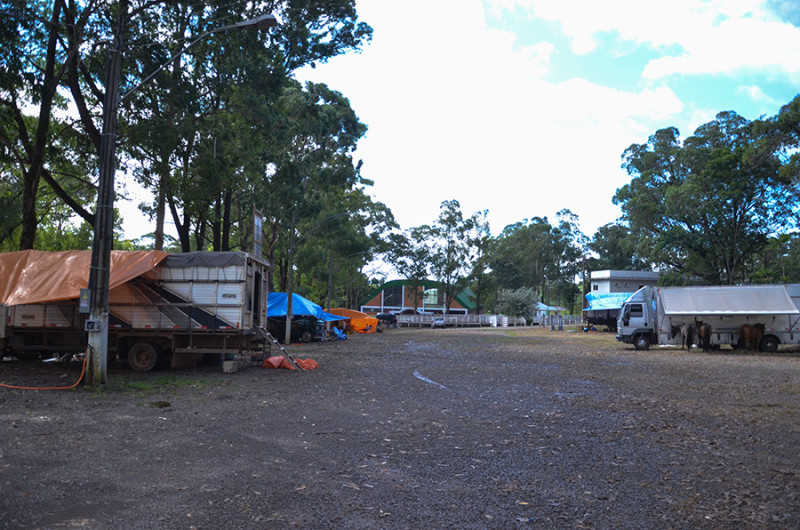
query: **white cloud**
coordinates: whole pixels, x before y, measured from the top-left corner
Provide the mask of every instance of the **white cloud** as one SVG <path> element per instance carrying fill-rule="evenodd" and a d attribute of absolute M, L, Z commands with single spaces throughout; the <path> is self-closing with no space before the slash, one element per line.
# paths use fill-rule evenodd
<path fill-rule="evenodd" d="M 649 79 L 659 79 L 673 74 L 732 73 L 768 68 L 790 73 L 800 79 L 800 28 L 780 19 L 776 13 L 768 9 L 769 2 L 748 0 L 676 0 L 656 4 L 639 0 L 608 0 L 601 2 L 593 0 L 488 0 L 496 12 L 514 8 L 530 10 L 539 17 L 558 22 L 569 39 L 573 53 L 582 54 L 594 51 L 606 34 L 612 33 L 622 40 L 663 49 L 671 49 L 671 55 L 653 60 L 645 69 L 644 76 Z"/>
<path fill-rule="evenodd" d="M 379 0 L 357 0 L 360 18 L 375 28 L 374 42 L 361 53 L 333 59 L 330 64 L 298 76 L 324 82 L 345 94 L 369 130 L 356 155 L 364 160 L 363 174 L 376 182 L 369 192 L 390 207 L 404 229 L 433 221 L 443 200 L 458 199 L 465 214 L 489 208 L 492 228 L 496 234 L 506 225 L 539 215 L 553 219 L 557 211 L 567 207 L 579 216 L 586 235 L 618 217 L 619 211 L 610 203 L 615 190 L 630 180 L 620 166 L 622 152 L 632 143 L 643 143 L 657 128 L 680 124 L 679 118 L 694 118 L 692 127 L 710 120 L 719 109 L 708 110 L 680 100 L 663 78 L 675 72 L 726 71 L 757 63 L 758 53 L 750 53 L 741 34 L 762 35 L 761 31 L 784 31 L 783 42 L 793 43 L 794 30 L 781 24 L 752 2 L 675 0 L 656 10 L 650 2 L 614 0 L 595 2 L 528 0 L 407 0 L 400 11 Z M 639 88 L 623 90 L 576 77 L 559 83 L 549 81 L 556 44 L 542 40 L 524 46 L 512 32 L 488 28 L 485 13 L 511 13 L 521 21 L 532 15 L 559 22 L 572 41 L 572 50 L 588 51 L 609 34 L 654 48 L 685 51 L 682 56 L 655 61 L 647 68 L 652 80 Z M 781 44 L 749 43 L 760 50 Z M 747 88 L 751 97 L 761 97 L 756 87 Z M 735 44 L 736 54 L 726 51 Z"/>
<path fill-rule="evenodd" d="M 762 102 L 776 106 L 781 105 L 778 101 L 766 94 L 760 86 L 752 85 L 748 85 L 746 86 L 740 86 L 737 91 L 744 94 L 749 98 L 755 102 Z"/>
<path fill-rule="evenodd" d="M 615 220 L 619 212 L 610 205 L 613 193 L 627 178 L 620 168 L 620 153 L 633 142 L 640 142 L 652 132 L 652 119 L 665 119 L 682 110 L 682 104 L 668 88 L 647 89 L 635 94 L 576 79 L 557 84 L 544 82 L 555 46 L 547 41 L 520 48 L 513 33 L 487 29 L 480 0 L 405 2 L 403 11 L 424 13 L 421 23 L 409 25 L 379 1 L 358 2 L 360 17 L 375 28 L 374 42 L 360 54 L 337 59 L 315 71 L 302 73 L 344 92 L 370 131 L 360 145 L 358 156 L 364 159 L 363 174 L 376 182 L 372 191 L 377 199 L 388 204 L 404 228 L 434 221 L 442 200 L 458 199 L 465 214 L 489 208 L 492 227 L 496 233 L 508 224 L 536 216 L 554 218 L 555 212 L 567 207 L 580 216 L 584 229 L 591 235 L 598 226 Z"/>

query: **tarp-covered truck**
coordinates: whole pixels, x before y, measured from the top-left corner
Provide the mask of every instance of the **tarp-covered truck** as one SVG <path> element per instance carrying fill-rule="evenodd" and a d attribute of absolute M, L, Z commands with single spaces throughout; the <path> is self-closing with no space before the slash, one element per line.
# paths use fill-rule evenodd
<path fill-rule="evenodd" d="M 617 340 L 626 343 L 632 343 L 637 350 L 646 350 L 653 344 L 681 344 L 682 337 L 673 333 L 673 329 L 685 324 L 696 324 L 701 321 L 711 326 L 711 343 L 716 347 L 725 343 L 735 347 L 740 344 L 739 330 L 741 326 L 763 324 L 765 329 L 758 349 L 775 352 L 780 344 L 796 344 L 800 342 L 800 311 L 790 295 L 790 290 L 784 285 L 747 285 L 740 286 L 659 287 L 645 287 L 635 292 L 623 303 L 617 323 Z"/>
<path fill-rule="evenodd" d="M 137 371 L 147 371 L 158 365 L 177 367 L 195 363 L 207 355 L 219 359 L 226 355 L 262 355 L 267 341 L 266 331 L 269 264 L 260 257 L 243 252 L 199 252 L 172 254 L 155 251 L 122 252 L 112 251 L 110 277 L 108 346 L 110 360 L 118 356 Z M 0 254 L 0 349 L 3 354 L 20 358 L 85 352 L 87 344 L 85 298 L 91 258 L 90 251 L 47 252 L 31 250 Z"/>

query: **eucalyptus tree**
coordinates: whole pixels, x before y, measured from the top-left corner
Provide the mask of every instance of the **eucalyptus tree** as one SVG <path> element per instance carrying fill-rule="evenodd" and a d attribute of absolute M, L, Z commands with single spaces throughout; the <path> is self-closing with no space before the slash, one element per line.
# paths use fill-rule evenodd
<path fill-rule="evenodd" d="M 649 264 L 639 256 L 637 240 L 629 227 L 619 223 L 611 223 L 600 227 L 587 244 L 587 249 L 594 254 L 586 260 L 590 270 L 644 270 L 649 268 Z"/>
<path fill-rule="evenodd" d="M 286 127 L 284 114 L 273 106 L 293 88 L 287 77 L 298 68 L 323 62 L 336 55 L 358 48 L 371 37 L 371 28 L 357 20 L 354 1 L 299 1 L 259 2 L 254 8 L 276 14 L 282 23 L 268 36 L 250 32 L 227 32 L 202 41 L 186 54 L 185 63 L 164 70 L 161 81 L 139 99 L 153 98 L 148 108 L 168 121 L 174 120 L 183 125 L 172 137 L 147 128 L 152 137 L 140 144 L 140 152 L 152 151 L 150 162 L 140 169 L 141 179 L 156 190 L 156 200 L 149 210 L 156 218 L 157 232 L 163 221 L 165 207 L 171 212 L 183 246 L 220 249 L 243 245 L 250 234 L 249 216 L 264 173 L 277 166 L 283 146 L 280 130 Z M 155 25 L 165 25 L 178 37 L 188 33 L 195 35 L 221 24 L 247 17 L 234 12 L 235 6 L 227 2 L 199 4 L 177 2 L 158 10 Z M 141 72 L 152 68 L 150 63 L 165 60 L 183 45 L 180 37 L 158 41 L 162 52 L 157 60 L 152 60 L 152 50 L 139 59 Z M 193 229 L 195 242 L 188 241 Z"/>
<path fill-rule="evenodd" d="M 425 231 L 430 244 L 430 270 L 435 279 L 443 286 L 445 295 L 444 306 L 445 312 L 449 312 L 453 300 L 467 286 L 475 255 L 475 240 L 473 236 L 476 221 L 475 217 L 464 218 L 458 200 L 448 200 L 441 203 L 439 216 Z"/>
<path fill-rule="evenodd" d="M 265 250 L 271 262 L 276 263 L 276 252 L 281 246 L 286 252 L 286 260 L 280 266 L 281 285 L 287 285 L 293 270 L 293 254 L 297 239 L 336 219 L 357 213 L 359 204 L 340 199 L 348 197 L 367 183 L 360 175 L 360 164 L 354 164 L 353 153 L 366 128 L 360 121 L 344 96 L 322 84 L 289 82 L 273 108 L 282 118 L 274 130 L 272 160 L 267 172 L 257 185 L 255 196 L 256 204 L 265 214 L 266 239 Z"/>
<path fill-rule="evenodd" d="M 777 208 L 787 193 L 787 187 L 779 178 L 780 161 L 775 155 L 753 157 L 754 149 L 760 138 L 752 123 L 733 112 L 722 112 L 712 121 L 700 127 L 681 144 L 678 131 L 673 128 L 657 131 L 646 144 L 632 145 L 623 153 L 623 165 L 633 177 L 630 183 L 618 189 L 613 201 L 623 209 L 623 218 L 639 242 L 636 252 L 653 263 L 688 275 L 701 277 L 710 283 L 737 283 L 749 280 L 753 257 L 764 249 L 770 235 L 785 230 L 789 221 L 784 210 Z"/>
<path fill-rule="evenodd" d="M 168 199 L 185 250 L 189 245 L 188 232 L 195 229 L 195 245 L 232 246 L 230 228 L 248 207 L 232 210 L 238 204 L 235 192 L 255 180 L 269 163 L 263 125 L 257 118 L 279 94 L 284 80 L 293 71 L 360 47 L 371 38 L 371 27 L 358 21 L 354 0 L 285 0 L 240 4 L 217 0 L 202 3 L 173 1 L 122 0 L 118 2 L 4 1 L 0 18 L 0 117 L 3 148 L 16 165 L 14 177 L 22 192 L 19 198 L 5 193 L 4 200 L 18 200 L 22 214 L 20 247 L 32 247 L 40 215 L 35 214 L 42 180 L 85 222 L 94 222 L 81 193 L 77 196 L 53 175 L 48 147 L 53 145 L 51 130 L 56 109 L 70 107 L 78 121 L 61 120 L 82 136 L 83 144 L 77 154 L 91 157 L 82 181 L 90 184 L 100 140 L 99 126 L 105 89 L 105 60 L 115 21 L 123 28 L 123 71 L 120 92 L 127 93 L 155 70 L 159 73 L 133 97 L 126 98 L 120 110 L 120 151 L 138 160 L 133 168 L 158 197 L 150 207 L 157 218 L 156 235 L 160 240 Z M 273 37 L 257 32 L 225 32 L 225 37 L 214 35 L 181 56 L 180 62 L 168 61 L 187 44 L 208 31 L 265 13 L 276 13 L 283 23 Z M 236 131 L 244 141 L 218 147 L 216 159 L 208 146 L 222 128 Z M 219 118 L 238 106 L 246 120 L 231 120 Z M 33 106 L 36 114 L 32 122 L 26 114 Z"/>
<path fill-rule="evenodd" d="M 491 271 L 490 262 L 494 241 L 488 219 L 488 209 L 475 213 L 472 217 L 471 243 L 474 249 L 474 258 L 472 262 L 472 268 L 469 274 L 469 281 L 476 298 L 476 308 L 478 313 L 482 312 L 484 308 L 491 299 L 495 289 L 494 277 Z"/>
<path fill-rule="evenodd" d="M 404 231 L 391 233 L 387 236 L 388 248 L 385 255 L 398 274 L 408 282 L 412 295 L 412 303 L 415 311 L 419 308 L 422 302 L 421 287 L 429 278 L 430 266 L 432 259 L 432 250 L 429 244 L 430 227 L 426 225 L 418 226 Z"/>
<path fill-rule="evenodd" d="M 0 9 L 0 60 L 2 64 L 0 79 L 0 141 L 3 151 L 3 186 L 18 186 L 21 192 L 13 208 L 18 208 L 20 214 L 19 249 L 34 248 L 38 222 L 46 217 L 46 212 L 39 211 L 38 204 L 41 182 L 45 181 L 51 191 L 90 223 L 94 218 L 85 208 L 85 189 L 72 193 L 67 188 L 75 189 L 75 183 L 87 184 L 82 174 L 75 180 L 70 170 L 68 176 L 60 175 L 52 156 L 57 156 L 64 160 L 63 150 L 68 144 L 62 139 L 70 125 L 68 120 L 54 118 L 56 110 L 63 112 L 66 108 L 66 102 L 58 87 L 66 83 L 71 61 L 80 54 L 85 41 L 69 38 L 76 33 L 91 35 L 90 21 L 99 9 L 94 3 L 84 6 L 61 0 L 25 2 L 14 0 L 3 3 Z M 5 193 L 4 200 L 11 200 L 14 195 Z M 9 236 L 5 228 L 2 235 Z"/>
<path fill-rule="evenodd" d="M 577 227 L 577 217 L 568 210 L 558 212 L 559 223 L 553 226 L 546 217 L 537 217 L 507 226 L 496 239 L 491 259 L 491 265 L 499 288 L 514 290 L 525 288 L 535 289 L 540 300 L 545 301 L 552 296 L 558 296 L 567 302 L 571 300 L 575 277 L 580 271 L 584 248 L 584 237 Z"/>
<path fill-rule="evenodd" d="M 384 204 L 375 202 L 361 189 L 330 188 L 326 194 L 323 208 L 315 218 L 304 223 L 299 232 L 308 236 L 297 244 L 298 250 L 295 264 L 299 280 L 297 291 L 312 300 L 325 301 L 328 307 L 338 306 L 356 308 L 363 292 L 369 288 L 370 282 L 362 270 L 384 249 L 382 239 L 386 232 L 397 227 L 392 214 Z"/>
<path fill-rule="evenodd" d="M 547 280 L 545 269 L 548 263 L 557 261 L 558 252 L 554 244 L 553 229 L 547 218 L 534 217 L 530 220 L 525 220 L 505 227 L 497 238 L 491 261 L 491 265 L 496 277 L 500 288 L 515 290 L 522 288 L 531 288 L 536 290 L 540 298 L 544 295 L 544 288 Z"/>
<path fill-rule="evenodd" d="M 771 157 L 776 157 L 780 161 L 779 177 L 786 190 L 786 195 L 775 203 L 774 207 L 781 209 L 784 215 L 793 219 L 796 226 L 800 220 L 800 212 L 798 208 L 800 200 L 800 94 L 791 101 L 782 107 L 777 115 L 764 119 L 756 121 L 754 125 L 758 142 L 755 148 L 750 154 L 750 162 L 757 164 Z"/>

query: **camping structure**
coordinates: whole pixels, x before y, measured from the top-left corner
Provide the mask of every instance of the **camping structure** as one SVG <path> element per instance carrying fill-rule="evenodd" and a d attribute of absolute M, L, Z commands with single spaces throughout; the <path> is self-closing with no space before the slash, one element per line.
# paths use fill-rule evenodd
<path fill-rule="evenodd" d="M 292 301 L 292 313 L 290 342 L 309 342 L 313 340 L 326 340 L 330 326 L 329 322 L 342 321 L 342 326 L 347 319 L 324 311 L 322 307 L 293 292 Z M 288 297 L 287 293 L 269 293 L 267 310 L 268 332 L 276 339 L 286 343 L 286 322 Z"/>
<path fill-rule="evenodd" d="M 331 308 L 328 313 L 347 318 L 349 322 L 347 331 L 350 331 L 360 333 L 374 333 L 378 326 L 378 319 L 362 312 L 345 308 Z"/>
<path fill-rule="evenodd" d="M 293 293 L 292 298 L 292 316 L 311 316 L 326 322 L 346 320 L 346 318 L 324 311 L 320 305 L 314 303 L 298 294 Z M 287 314 L 287 307 L 288 297 L 287 293 L 274 293 L 270 292 L 268 296 L 267 316 L 270 318 L 277 317 L 285 317 Z"/>
<path fill-rule="evenodd" d="M 616 331 L 617 319 L 620 309 L 624 303 L 633 293 L 626 292 L 600 293 L 592 292 L 584 295 L 589 305 L 583 309 L 584 320 L 587 324 L 600 325 L 604 325 L 611 331 Z"/>

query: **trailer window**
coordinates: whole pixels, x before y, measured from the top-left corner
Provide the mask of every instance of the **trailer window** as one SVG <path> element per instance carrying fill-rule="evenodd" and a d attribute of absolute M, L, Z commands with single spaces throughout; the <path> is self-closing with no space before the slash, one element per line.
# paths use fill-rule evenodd
<path fill-rule="evenodd" d="M 629 305 L 630 311 L 630 317 L 634 318 L 637 317 L 642 317 L 643 315 L 643 308 L 642 304 L 631 304 Z"/>

